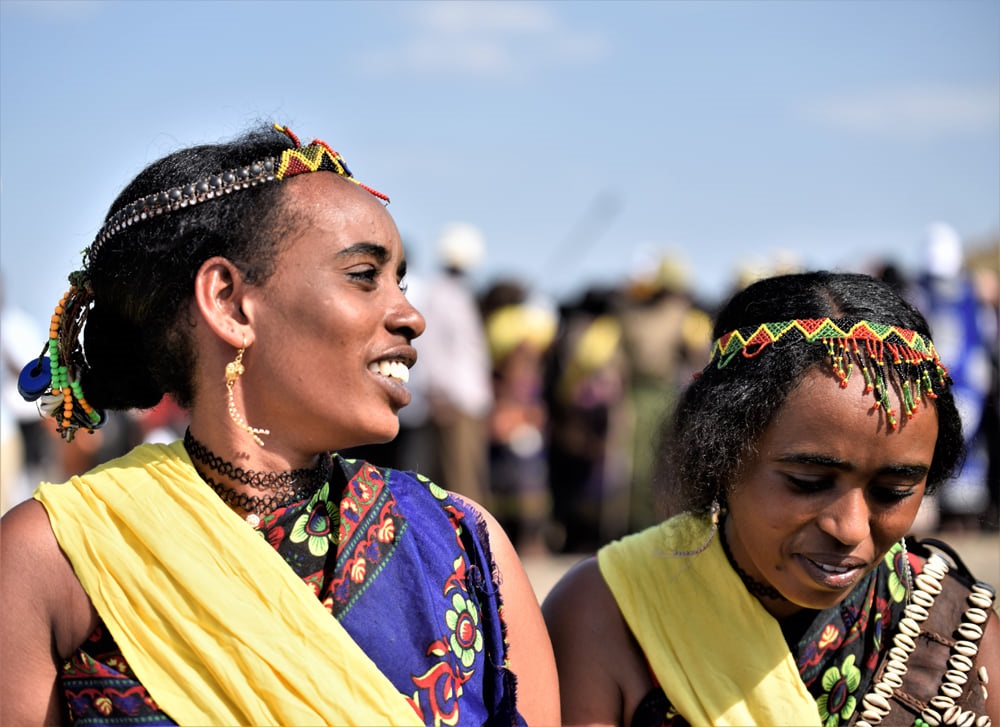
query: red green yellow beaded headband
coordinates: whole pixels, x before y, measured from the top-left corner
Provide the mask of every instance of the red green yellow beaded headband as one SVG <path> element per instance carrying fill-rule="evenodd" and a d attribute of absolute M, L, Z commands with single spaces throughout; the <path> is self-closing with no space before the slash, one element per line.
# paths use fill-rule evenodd
<path fill-rule="evenodd" d="M 389 197 L 357 181 L 341 156 L 323 141 L 316 139 L 303 148 L 294 133 L 286 127 L 274 123 L 275 130 L 289 137 L 296 145 L 280 154 L 240 167 L 227 170 L 135 200 L 121 208 L 107 219 L 84 254 L 84 269 L 70 274 L 70 288 L 59 302 L 51 319 L 49 339 L 40 356 L 24 367 L 18 379 L 18 390 L 26 401 L 37 401 L 40 413 L 55 418 L 59 434 L 70 442 L 80 427 L 92 432 L 104 424 L 106 417 L 103 411 L 93 408 L 86 400 L 79 380 L 86 363 L 79 340 L 92 299 L 88 271 L 102 246 L 122 230 L 146 220 L 265 183 L 284 180 L 305 173 L 330 171 L 356 184 L 384 202 L 389 203 Z"/>
<path fill-rule="evenodd" d="M 818 319 L 803 319 L 763 324 L 726 333 L 714 342 L 709 367 L 726 368 L 738 354 L 745 358 L 754 358 L 778 341 L 795 339 L 810 343 L 821 343 L 826 347 L 832 367 L 844 389 L 856 363 L 865 378 L 865 393 L 874 393 L 874 408 L 882 407 L 885 411 L 891 428 L 897 428 L 898 424 L 888 393 L 888 368 L 895 370 L 900 382 L 902 403 L 907 417 L 911 418 L 918 410 L 923 395 L 935 399 L 933 376 L 942 387 L 950 384 L 947 370 L 942 363 L 930 339 L 912 330 L 863 320 L 822 318 Z"/>
<path fill-rule="evenodd" d="M 289 137 L 295 144 L 294 148 L 287 149 L 277 157 L 272 156 L 247 165 L 219 172 L 200 179 L 140 198 L 124 206 L 106 220 L 89 249 L 85 253 L 86 265 L 91 263 L 104 243 L 120 231 L 145 220 L 264 183 L 284 180 L 300 174 L 321 171 L 330 171 L 356 184 L 384 202 L 389 203 L 389 197 L 365 185 L 354 178 L 342 156 L 321 140 L 315 139 L 303 148 L 296 135 L 285 126 L 274 124 L 275 129 Z"/>

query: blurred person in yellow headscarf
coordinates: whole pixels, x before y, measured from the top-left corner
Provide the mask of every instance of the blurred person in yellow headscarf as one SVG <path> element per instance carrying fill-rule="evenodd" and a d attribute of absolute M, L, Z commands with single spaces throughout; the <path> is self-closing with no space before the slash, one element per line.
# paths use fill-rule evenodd
<path fill-rule="evenodd" d="M 490 420 L 490 476 L 492 513 L 503 523 L 520 553 L 546 552 L 545 531 L 551 508 L 548 486 L 545 436 L 548 414 L 543 394 L 544 360 L 556 332 L 556 317 L 549 307 L 527 299 L 526 292 L 518 282 L 498 282 L 482 298 L 487 338 L 491 356 L 494 405 Z"/>

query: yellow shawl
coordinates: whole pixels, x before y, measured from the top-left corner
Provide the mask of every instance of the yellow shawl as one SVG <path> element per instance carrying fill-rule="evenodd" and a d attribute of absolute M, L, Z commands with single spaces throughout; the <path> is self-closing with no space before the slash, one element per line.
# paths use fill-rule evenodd
<path fill-rule="evenodd" d="M 696 550 L 708 537 L 710 523 L 691 515 L 682 515 L 602 548 L 598 555 L 600 570 L 634 636 L 671 703 L 692 725 L 821 725 L 817 705 L 801 680 L 793 658 L 785 643 L 779 624 L 747 590 L 729 564 L 716 536 L 703 552 L 693 557 L 674 556 L 674 551 Z"/>
<path fill-rule="evenodd" d="M 227 507 L 197 475 L 180 441 L 169 445 L 146 445 L 64 484 L 43 483 L 33 496 L 45 506 L 54 532 L 89 597 L 136 674 L 160 707 L 180 724 L 355 725 L 420 724 L 415 711 L 266 540 Z"/>

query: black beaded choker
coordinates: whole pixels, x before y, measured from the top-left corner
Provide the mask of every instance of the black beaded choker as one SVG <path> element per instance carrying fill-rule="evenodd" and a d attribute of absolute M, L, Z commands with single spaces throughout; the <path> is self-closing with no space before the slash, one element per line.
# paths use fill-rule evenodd
<path fill-rule="evenodd" d="M 725 529 L 724 524 L 719 527 L 720 540 L 725 554 L 731 566 L 741 579 L 748 591 L 753 595 L 759 598 L 763 597 L 775 600 L 787 600 L 780 592 L 768 584 L 759 582 L 753 578 L 740 567 L 736 562 L 731 551 L 725 535 Z"/>
<path fill-rule="evenodd" d="M 328 454 L 321 455 L 320 460 L 316 467 L 280 472 L 254 471 L 238 467 L 216 455 L 194 437 L 189 429 L 185 432 L 184 445 L 200 475 L 226 504 L 248 513 L 245 519 L 256 528 L 263 516 L 277 509 L 302 499 L 318 490 L 329 478 L 333 458 Z M 205 472 L 207 470 L 255 489 L 270 491 L 260 496 L 248 494 L 219 483 Z"/>

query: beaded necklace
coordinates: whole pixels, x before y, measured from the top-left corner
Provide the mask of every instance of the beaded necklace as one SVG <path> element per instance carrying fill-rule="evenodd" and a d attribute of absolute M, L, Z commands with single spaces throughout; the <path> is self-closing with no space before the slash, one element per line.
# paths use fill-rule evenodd
<path fill-rule="evenodd" d="M 321 455 L 318 464 L 312 468 L 302 468 L 290 471 L 276 472 L 247 470 L 232 464 L 212 452 L 192 435 L 189 428 L 184 435 L 184 446 L 199 472 L 199 474 L 227 505 L 237 508 L 247 513 L 246 521 L 255 528 L 266 514 L 312 494 L 328 481 L 332 465 L 332 456 L 328 453 Z M 220 483 L 204 472 L 202 468 L 255 489 L 270 491 L 262 495 L 254 495 L 239 491 Z"/>

